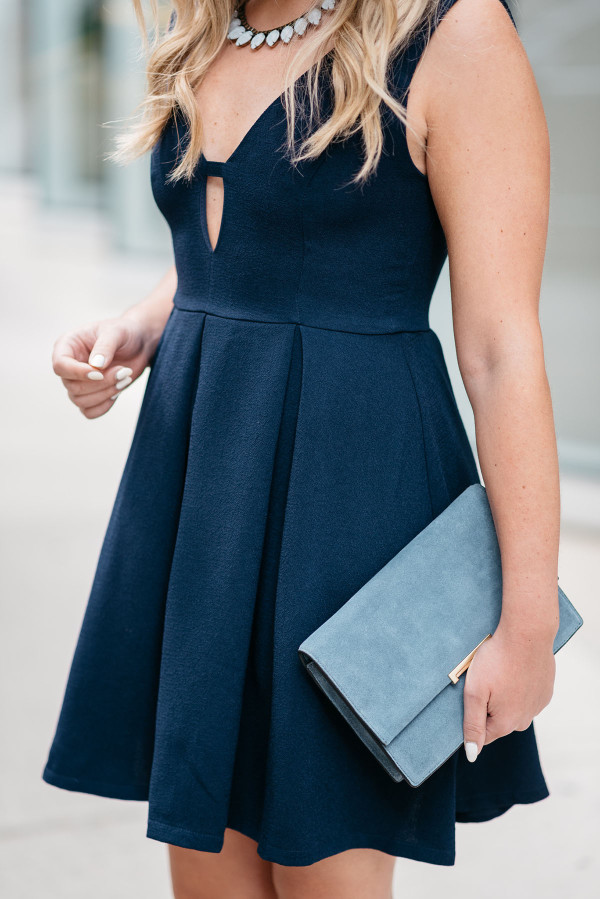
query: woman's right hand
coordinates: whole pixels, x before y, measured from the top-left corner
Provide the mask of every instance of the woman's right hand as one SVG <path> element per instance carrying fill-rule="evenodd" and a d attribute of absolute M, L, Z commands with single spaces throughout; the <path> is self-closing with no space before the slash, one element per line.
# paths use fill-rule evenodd
<path fill-rule="evenodd" d="M 52 355 L 53 370 L 62 380 L 69 398 L 80 410 L 85 417 L 90 419 L 100 417 L 113 406 L 115 400 L 125 388 L 138 378 L 148 365 L 156 349 L 159 337 L 141 318 L 124 315 L 93 322 L 89 325 L 63 334 L 54 343 Z"/>

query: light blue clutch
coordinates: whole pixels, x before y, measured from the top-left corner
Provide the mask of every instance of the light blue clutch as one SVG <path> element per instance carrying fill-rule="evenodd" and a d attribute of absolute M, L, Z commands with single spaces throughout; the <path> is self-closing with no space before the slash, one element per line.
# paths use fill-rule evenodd
<path fill-rule="evenodd" d="M 485 487 L 478 483 L 468 487 L 364 585 L 346 603 L 301 643 L 297 652 L 310 675 L 395 782 L 405 779 L 413 788 L 419 786 L 463 744 L 463 691 L 466 671 L 479 645 L 493 633 L 500 619 L 502 596 L 500 550 Z M 583 620 L 559 586 L 559 626 L 552 649 L 556 653 L 583 624 Z"/>

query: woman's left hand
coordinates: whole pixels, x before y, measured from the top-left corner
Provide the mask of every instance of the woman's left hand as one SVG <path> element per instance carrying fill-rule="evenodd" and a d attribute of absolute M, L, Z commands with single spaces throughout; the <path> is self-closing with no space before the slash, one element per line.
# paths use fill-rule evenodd
<path fill-rule="evenodd" d="M 556 666 L 553 650 L 553 637 L 516 632 L 500 623 L 491 637 L 480 646 L 467 669 L 464 690 L 464 708 L 463 729 L 465 749 L 469 761 L 474 761 L 483 746 L 514 731 L 524 731 L 529 727 L 534 717 L 549 703 L 553 693 Z"/>

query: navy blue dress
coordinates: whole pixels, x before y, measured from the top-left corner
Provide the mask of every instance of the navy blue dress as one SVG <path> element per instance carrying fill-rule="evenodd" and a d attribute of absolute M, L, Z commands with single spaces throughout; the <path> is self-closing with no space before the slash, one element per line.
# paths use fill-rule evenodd
<path fill-rule="evenodd" d="M 151 179 L 155 200 L 171 228 L 178 278 L 174 306 L 154 355 L 135 431 L 105 535 L 43 780 L 60 788 L 149 803 L 147 837 L 184 847 L 219 852 L 227 825 L 257 840 L 260 857 L 286 865 L 307 865 L 349 848 L 365 847 L 444 866 L 455 862 L 455 822 L 483 821 L 549 795 L 540 764 L 533 725 L 487 744 L 475 763 L 468 763 L 462 747 L 418 789 L 391 779 L 303 670 L 297 646 L 469 485 L 479 481 L 476 465 L 454 397 L 439 339 L 427 322 L 430 299 L 448 250 L 426 178 L 411 161 L 402 124 L 390 113 L 382 112 L 386 146 L 375 176 L 362 188 L 348 183 L 361 164 L 360 137 L 333 144 L 321 156 L 294 169 L 284 155 L 285 111 L 280 97 L 265 110 L 224 164 L 201 158 L 192 182 L 166 183 L 186 127 L 180 114 L 172 118 L 152 153 Z M 211 249 L 206 225 L 205 178 L 212 173 L 224 178 L 224 210 L 217 246 Z M 394 62 L 391 85 L 401 99 L 425 45 L 421 35 Z M 322 102 L 331 102 L 326 78 Z"/>

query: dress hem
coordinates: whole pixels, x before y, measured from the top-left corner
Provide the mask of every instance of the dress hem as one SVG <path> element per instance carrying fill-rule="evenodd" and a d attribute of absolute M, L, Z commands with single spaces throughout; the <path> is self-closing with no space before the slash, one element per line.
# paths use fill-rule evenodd
<path fill-rule="evenodd" d="M 457 809 L 455 815 L 456 823 L 470 823 L 483 822 L 498 817 L 503 814 L 516 804 L 530 804 L 548 798 L 550 794 L 548 787 L 540 789 L 510 793 L 486 794 L 485 800 L 486 804 L 477 803 L 482 797 L 473 797 L 474 801 L 473 808 Z"/>
<path fill-rule="evenodd" d="M 119 784 L 74 777 L 58 773 L 46 766 L 42 774 L 42 779 L 47 783 L 62 789 L 105 797 L 125 800 L 148 801 L 148 784 Z"/>
<path fill-rule="evenodd" d="M 398 858 L 402 857 L 424 862 L 446 866 L 455 865 L 455 853 L 422 845 L 418 847 L 402 842 L 391 841 L 389 836 L 370 833 L 361 834 L 357 832 L 355 837 L 328 847 L 319 846 L 311 850 L 287 850 L 260 841 L 251 828 L 227 823 L 227 827 L 240 833 L 257 842 L 257 854 L 264 860 L 287 866 L 307 866 L 350 849 L 359 848 L 375 849 Z M 152 839 L 186 848 L 202 851 L 217 852 L 221 851 L 224 841 L 224 835 L 210 834 L 188 830 L 166 824 L 155 819 L 149 819 L 146 836 Z"/>
<path fill-rule="evenodd" d="M 451 852 L 422 844 L 418 847 L 402 841 L 395 841 L 385 834 L 355 832 L 355 838 L 325 848 L 320 847 L 309 850 L 291 850 L 261 842 L 258 834 L 244 824 L 227 822 L 227 827 L 240 833 L 257 842 L 257 854 L 264 860 L 288 866 L 306 866 L 352 848 L 367 848 L 376 849 L 398 858 L 405 858 L 445 866 L 453 866 L 455 862 L 455 850 Z M 46 766 L 42 774 L 42 779 L 49 784 L 63 789 L 123 800 L 148 801 L 148 784 L 118 784 L 70 776 L 59 773 Z M 221 851 L 224 841 L 224 833 L 219 834 L 188 830 L 149 817 L 146 834 L 148 838 L 186 848 L 217 853 Z M 530 804 L 550 797 L 549 789 L 536 790 L 507 793 L 487 794 L 485 804 L 468 809 L 456 810 L 455 819 L 457 823 L 474 823 L 490 820 L 503 814 L 516 804 Z M 482 798 L 478 796 L 473 798 L 476 802 Z"/>

